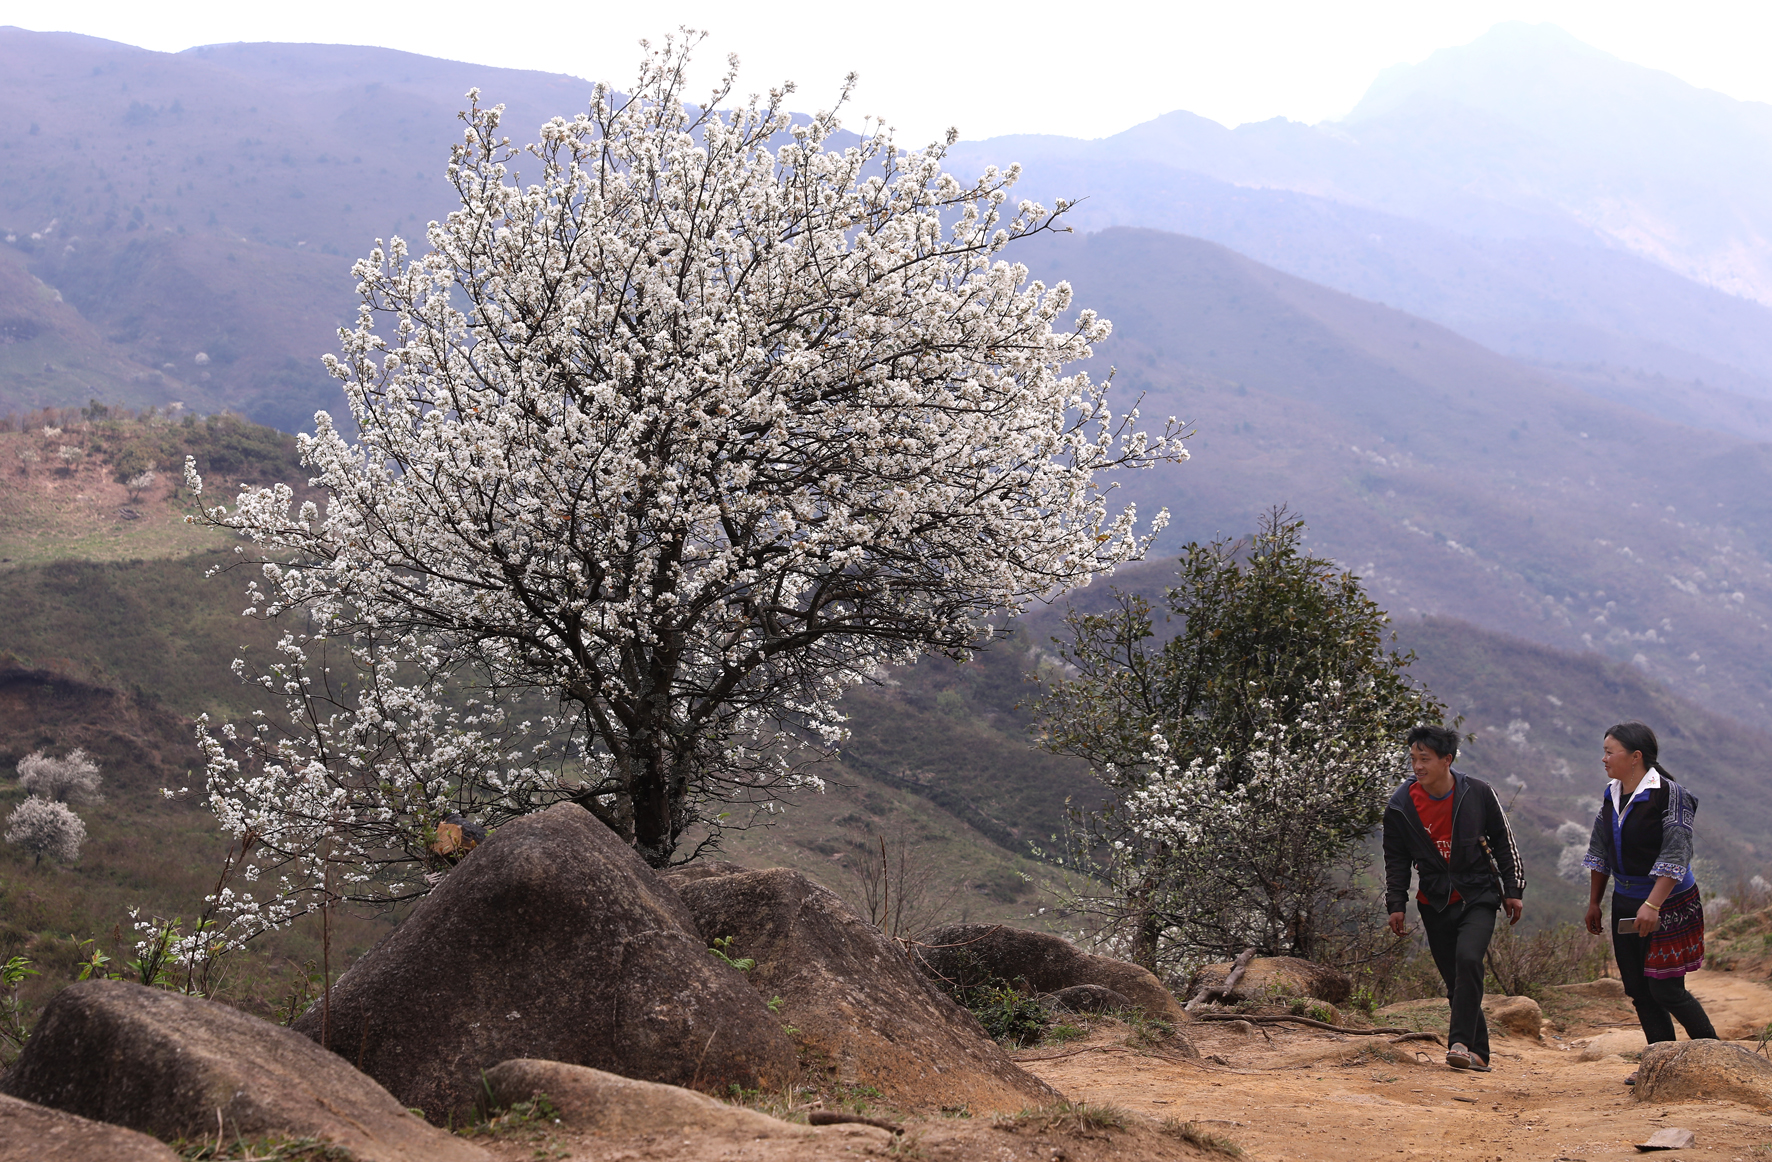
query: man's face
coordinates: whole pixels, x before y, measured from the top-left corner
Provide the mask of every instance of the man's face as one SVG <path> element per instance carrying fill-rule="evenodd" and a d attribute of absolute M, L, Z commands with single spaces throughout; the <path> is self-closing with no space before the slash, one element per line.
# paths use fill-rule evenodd
<path fill-rule="evenodd" d="M 1442 781 L 1448 775 L 1452 760 L 1451 756 L 1441 756 L 1430 747 L 1420 742 L 1410 745 L 1410 754 L 1412 769 L 1417 778 L 1432 782 Z"/>

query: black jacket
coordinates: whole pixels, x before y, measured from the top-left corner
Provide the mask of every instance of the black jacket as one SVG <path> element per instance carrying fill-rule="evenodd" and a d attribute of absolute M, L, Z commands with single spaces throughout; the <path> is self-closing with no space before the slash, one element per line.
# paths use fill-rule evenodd
<path fill-rule="evenodd" d="M 1506 898 L 1522 899 L 1525 883 L 1522 863 L 1502 806 L 1490 785 L 1454 770 L 1454 797 L 1450 862 L 1441 856 L 1421 821 L 1410 792 L 1416 781 L 1412 775 L 1392 794 L 1385 811 L 1383 825 L 1387 913 L 1404 912 L 1412 868 L 1419 873 L 1420 889 L 1434 907 L 1445 907 L 1454 889 L 1464 901 L 1473 901 L 1495 894 L 1496 878 L 1480 840 L 1486 836 L 1503 881 L 1502 895 Z"/>

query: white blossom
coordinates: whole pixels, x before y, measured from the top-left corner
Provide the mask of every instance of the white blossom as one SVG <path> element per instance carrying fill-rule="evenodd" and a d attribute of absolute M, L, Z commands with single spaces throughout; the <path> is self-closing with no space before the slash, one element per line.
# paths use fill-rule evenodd
<path fill-rule="evenodd" d="M 18 845 L 33 855 L 39 864 L 45 855 L 64 864 L 77 861 L 86 832 L 82 821 L 65 803 L 34 797 L 26 799 L 7 816 L 6 841 Z"/>
<path fill-rule="evenodd" d="M 29 795 L 61 803 L 72 801 L 101 801 L 103 797 L 100 791 L 102 779 L 98 766 L 80 747 L 61 758 L 49 758 L 42 749 L 31 753 L 20 760 L 16 767 L 20 784 Z"/>
<path fill-rule="evenodd" d="M 1052 228 L 1057 213 L 1030 202 L 1005 210 L 1015 167 L 963 182 L 943 171 L 944 145 L 902 152 L 883 129 L 836 150 L 834 110 L 795 125 L 784 110 L 787 88 L 733 107 L 732 78 L 691 106 L 680 88 L 690 45 L 666 42 L 624 96 L 599 85 L 587 113 L 545 123 L 535 145 L 515 147 L 474 91 L 448 171 L 462 205 L 428 229 L 422 256 L 396 236 L 355 267 L 362 307 L 329 366 L 350 402 L 348 426 L 321 412 L 299 449 L 328 498 L 323 513 L 282 487 L 245 492 L 204 519 L 245 534 L 265 563 L 247 603 L 260 616 L 303 613 L 258 685 L 288 702 L 291 726 L 205 733 L 212 808 L 288 873 L 279 898 L 313 891 L 325 867 L 367 893 L 379 867 L 417 891 L 448 866 L 424 854 L 434 827 L 452 810 L 485 825 L 569 797 L 597 813 L 655 864 L 670 860 L 687 826 L 718 827 L 725 802 L 764 804 L 781 789 L 817 781 L 801 761 L 842 739 L 841 691 L 929 649 L 961 654 L 989 630 L 985 619 L 1140 556 L 1166 516 L 1140 534 L 1133 506 L 1112 507 L 1105 473 L 1184 457 L 1176 425 L 1149 437 L 1107 407 L 1106 384 L 1063 371 L 1109 334 L 1109 323 L 1002 256 L 1014 239 Z"/>

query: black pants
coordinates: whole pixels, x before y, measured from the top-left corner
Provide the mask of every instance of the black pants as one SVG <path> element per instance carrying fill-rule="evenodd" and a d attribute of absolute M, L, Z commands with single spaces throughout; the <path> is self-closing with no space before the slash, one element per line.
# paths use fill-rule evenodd
<path fill-rule="evenodd" d="M 1677 1018 L 1692 1039 L 1716 1038 L 1717 1034 L 1701 1004 L 1685 987 L 1683 976 L 1663 979 L 1646 977 L 1644 968 L 1649 951 L 1650 938 L 1618 932 L 1620 918 L 1635 918 L 1642 901 L 1618 896 L 1614 892 L 1612 918 L 1614 952 L 1622 984 L 1633 1003 L 1648 1043 L 1674 1041 L 1676 1037 L 1673 1019 Z"/>
<path fill-rule="evenodd" d="M 1434 961 L 1446 985 L 1450 1006 L 1449 1046 L 1461 1043 L 1488 1063 L 1491 1057 L 1486 1021 L 1481 1006 L 1484 993 L 1484 958 L 1492 937 L 1497 913 L 1496 902 L 1491 896 L 1469 902 L 1456 902 L 1441 910 L 1418 902 L 1418 909 Z"/>

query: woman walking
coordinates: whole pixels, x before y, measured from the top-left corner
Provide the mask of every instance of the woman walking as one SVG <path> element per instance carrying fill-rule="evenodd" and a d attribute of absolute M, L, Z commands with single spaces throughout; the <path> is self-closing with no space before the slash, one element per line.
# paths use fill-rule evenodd
<path fill-rule="evenodd" d="M 1647 1042 L 1674 1041 L 1676 1017 L 1692 1039 L 1715 1038 L 1716 1033 L 1700 1002 L 1684 987 L 1685 974 L 1703 967 L 1703 904 L 1691 870 L 1696 799 L 1659 767 L 1657 737 L 1647 725 L 1634 721 L 1613 726 L 1605 733 L 1603 763 L 1610 778 L 1583 863 L 1591 872 L 1590 901 L 1585 920 L 1589 933 L 1603 932 L 1601 903 L 1609 877 L 1614 881 L 1612 937 L 1620 978 L 1636 1009 Z M 1625 1084 L 1635 1084 L 1638 1075 L 1633 1071 Z"/>

